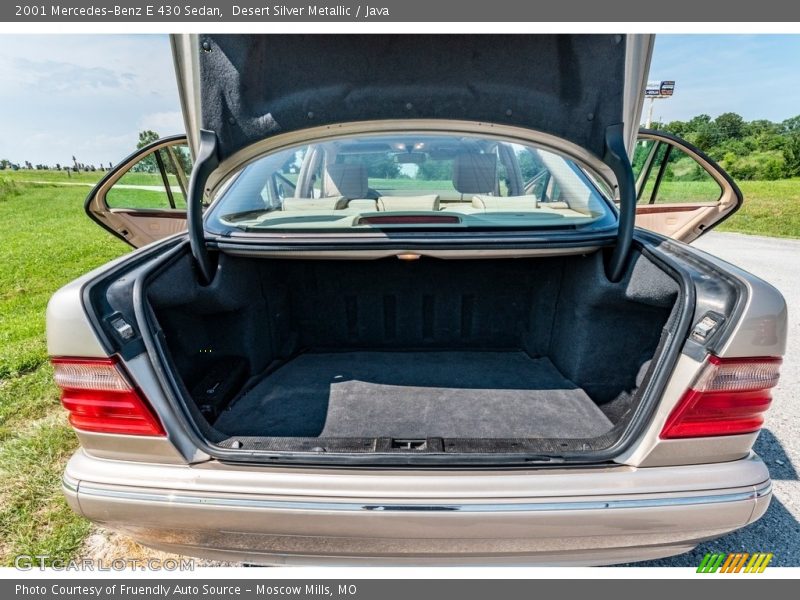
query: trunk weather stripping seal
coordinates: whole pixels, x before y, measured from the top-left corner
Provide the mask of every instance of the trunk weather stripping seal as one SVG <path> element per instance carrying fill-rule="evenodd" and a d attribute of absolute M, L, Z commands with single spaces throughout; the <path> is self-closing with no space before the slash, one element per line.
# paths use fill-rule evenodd
<path fill-rule="evenodd" d="M 158 254 L 164 252 L 172 252 L 183 244 L 179 234 L 165 238 L 150 247 L 135 250 L 138 254 L 129 257 L 115 267 L 110 268 L 83 285 L 80 291 L 84 313 L 93 327 L 99 341 L 104 350 L 110 355 L 119 352 L 119 345 L 105 329 L 98 315 L 92 293 L 97 286 L 117 277 L 120 271 L 128 272 L 151 260 Z"/>
<path fill-rule="evenodd" d="M 687 335 L 683 353 L 697 360 L 703 360 L 706 353 L 716 353 L 726 344 L 745 310 L 749 296 L 748 288 L 739 278 L 724 271 L 712 264 L 701 262 L 683 247 L 670 238 L 647 230 L 639 230 L 640 237 L 650 243 L 678 257 L 705 276 L 711 275 L 722 280 L 733 288 L 736 292 L 736 300 L 729 314 L 724 315 L 725 320 L 720 330 L 716 333 L 704 344 L 697 343 Z M 697 312 L 696 304 L 692 319 L 692 325 L 703 316 Z M 692 280 L 693 288 L 696 283 Z"/>

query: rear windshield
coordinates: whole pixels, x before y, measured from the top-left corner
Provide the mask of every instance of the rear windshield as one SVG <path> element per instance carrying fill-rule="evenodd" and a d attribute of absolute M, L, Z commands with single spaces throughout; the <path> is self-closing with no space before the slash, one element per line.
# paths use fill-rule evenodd
<path fill-rule="evenodd" d="M 290 230 L 369 231 L 378 228 L 513 229 L 557 228 L 573 230 L 602 229 L 615 224 L 615 216 L 611 206 L 583 171 L 570 160 L 541 148 L 474 136 L 452 135 L 417 135 L 407 133 L 377 136 L 358 136 L 292 148 L 261 157 L 243 169 L 214 206 L 205 224 L 211 232 Z"/>

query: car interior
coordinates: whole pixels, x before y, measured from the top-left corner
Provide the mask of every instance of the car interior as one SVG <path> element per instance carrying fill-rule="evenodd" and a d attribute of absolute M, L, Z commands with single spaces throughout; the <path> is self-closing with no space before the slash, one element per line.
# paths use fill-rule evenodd
<path fill-rule="evenodd" d="M 494 213 L 518 213 L 535 214 L 537 219 L 594 218 L 583 175 L 579 175 L 575 166 L 556 155 L 530 148 L 493 140 L 436 136 L 394 136 L 390 138 L 365 138 L 312 145 L 298 152 L 289 173 L 278 172 L 276 160 L 253 164 L 249 168 L 259 170 L 259 195 L 268 213 L 283 212 L 339 215 L 392 212 L 441 212 L 458 216 Z M 250 215 L 258 206 L 249 206 L 241 213 Z"/>

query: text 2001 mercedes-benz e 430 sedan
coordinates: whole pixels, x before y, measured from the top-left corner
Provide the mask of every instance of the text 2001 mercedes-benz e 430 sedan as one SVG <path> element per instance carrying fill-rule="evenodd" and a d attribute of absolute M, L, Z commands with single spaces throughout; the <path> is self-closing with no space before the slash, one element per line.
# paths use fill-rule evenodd
<path fill-rule="evenodd" d="M 198 35 L 172 39 L 188 137 L 163 138 L 126 159 L 91 191 L 86 212 L 104 228 L 140 249 L 64 287 L 48 307 L 48 344 L 64 403 L 82 446 L 67 466 L 62 486 L 72 507 L 86 517 L 156 548 L 192 555 L 257 563 L 606 564 L 672 555 L 751 523 L 764 513 L 772 496 L 768 470 L 751 449 L 771 399 L 785 347 L 786 307 L 780 293 L 758 278 L 686 245 L 740 206 L 740 190 L 714 162 L 680 138 L 637 129 L 653 38 L 606 35 L 369 35 L 259 36 Z"/>

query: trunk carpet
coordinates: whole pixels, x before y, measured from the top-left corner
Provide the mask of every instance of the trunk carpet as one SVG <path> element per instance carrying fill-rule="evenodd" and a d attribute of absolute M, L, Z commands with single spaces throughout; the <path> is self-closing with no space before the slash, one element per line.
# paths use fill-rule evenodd
<path fill-rule="evenodd" d="M 533 359 L 521 351 L 441 351 L 409 352 L 353 351 L 346 352 L 302 354 L 265 378 L 236 401 L 215 423 L 215 428 L 227 434 L 244 436 L 444 438 L 592 438 L 606 433 L 613 426 L 584 391 L 563 376 L 547 358 Z"/>

